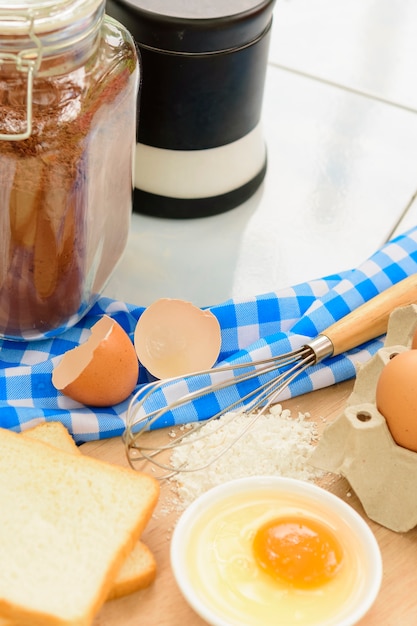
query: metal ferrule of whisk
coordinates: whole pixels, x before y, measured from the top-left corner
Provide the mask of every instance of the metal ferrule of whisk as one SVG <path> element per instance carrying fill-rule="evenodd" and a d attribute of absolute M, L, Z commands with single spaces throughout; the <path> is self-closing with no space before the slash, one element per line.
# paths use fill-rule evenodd
<path fill-rule="evenodd" d="M 333 343 L 331 341 L 326 335 L 321 334 L 307 343 L 308 347 L 314 352 L 315 358 L 315 363 L 319 363 L 325 358 L 333 355 L 334 349 Z"/>

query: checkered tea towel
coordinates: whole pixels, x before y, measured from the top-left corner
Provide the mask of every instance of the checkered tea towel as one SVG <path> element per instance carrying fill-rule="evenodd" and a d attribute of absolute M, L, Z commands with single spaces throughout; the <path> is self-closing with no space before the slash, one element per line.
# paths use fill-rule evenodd
<path fill-rule="evenodd" d="M 417 271 L 417 227 L 387 242 L 358 268 L 243 300 L 231 300 L 209 307 L 221 324 L 222 346 L 217 365 L 262 359 L 294 349 L 305 343 L 352 310 L 399 281 Z M 130 399 L 118 405 L 103 409 L 80 405 L 56 391 L 51 382 L 51 373 L 63 353 L 87 339 L 90 328 L 104 313 L 117 320 L 133 339 L 134 328 L 144 308 L 102 297 L 79 323 L 58 337 L 41 341 L 25 342 L 0 341 L 0 426 L 17 431 L 23 430 L 46 420 L 59 420 L 69 429 L 78 443 L 90 440 L 121 435 L 124 431 L 126 415 Z M 310 368 L 288 387 L 280 397 L 279 401 L 354 377 L 357 363 L 367 361 L 382 345 L 381 338 L 339 356 L 330 358 Z M 226 392 L 213 393 L 203 401 L 197 401 L 182 409 L 166 414 L 154 424 L 154 428 L 197 420 L 203 420 L 237 399 L 245 392 L 233 384 Z M 185 378 L 164 387 L 144 405 L 145 413 L 187 392 L 189 385 Z M 136 392 L 153 378 L 141 367 Z M 203 386 L 210 382 L 209 375 L 200 380 Z"/>

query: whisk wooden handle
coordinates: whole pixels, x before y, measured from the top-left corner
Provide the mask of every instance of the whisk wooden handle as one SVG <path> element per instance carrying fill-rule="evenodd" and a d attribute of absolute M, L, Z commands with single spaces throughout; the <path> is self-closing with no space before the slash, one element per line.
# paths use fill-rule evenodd
<path fill-rule="evenodd" d="M 413 274 L 387 289 L 359 307 L 355 310 L 326 329 L 323 333 L 333 344 L 333 355 L 338 355 L 363 343 L 384 334 L 387 329 L 389 315 L 396 308 L 412 304 L 417 304 L 417 274 Z"/>

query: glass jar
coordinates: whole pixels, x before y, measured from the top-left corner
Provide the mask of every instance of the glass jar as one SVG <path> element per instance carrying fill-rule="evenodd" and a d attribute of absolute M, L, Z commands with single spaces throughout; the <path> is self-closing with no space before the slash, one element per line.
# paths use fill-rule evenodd
<path fill-rule="evenodd" d="M 136 127 L 136 107 L 139 84 L 139 65 L 135 45 L 128 31 L 104 12 L 104 0 L 17 0 L 0 0 L 0 337 L 16 340 L 40 339 L 58 334 L 78 321 L 96 301 L 123 252 L 127 241 L 132 207 L 133 161 Z"/>

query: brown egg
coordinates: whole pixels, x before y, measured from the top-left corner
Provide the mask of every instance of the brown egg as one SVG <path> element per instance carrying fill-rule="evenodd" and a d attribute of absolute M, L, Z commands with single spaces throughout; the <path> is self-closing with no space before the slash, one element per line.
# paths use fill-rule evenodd
<path fill-rule="evenodd" d="M 378 411 L 383 415 L 394 440 L 399 445 L 410 450 L 417 452 L 417 350 L 413 349 L 395 354 L 383 368 L 379 377 L 376 388 L 376 403 Z"/>
<path fill-rule="evenodd" d="M 413 349 L 417 349 L 417 329 L 416 329 L 413 335 L 412 340 L 411 348 Z"/>
<path fill-rule="evenodd" d="M 52 382 L 56 389 L 74 400 L 87 405 L 98 406 L 110 406 L 123 401 L 131 394 L 137 383 L 139 368 L 138 360 L 133 344 L 128 335 L 118 323 L 107 316 L 103 316 L 91 329 L 91 335 L 84 343 L 65 353 L 59 363 L 55 368 L 52 375 Z"/>
<path fill-rule="evenodd" d="M 144 311 L 139 319 L 135 330 L 134 343 L 140 363 L 154 376 L 159 379 L 175 377 L 211 368 L 218 358 L 221 344 L 221 332 L 218 320 L 210 311 L 204 311 L 189 302 L 177 299 L 163 298 L 154 302 Z"/>

